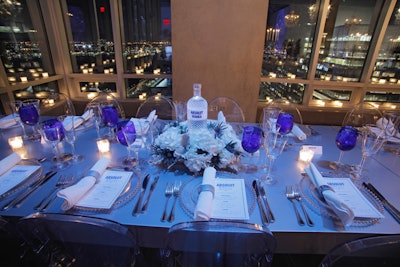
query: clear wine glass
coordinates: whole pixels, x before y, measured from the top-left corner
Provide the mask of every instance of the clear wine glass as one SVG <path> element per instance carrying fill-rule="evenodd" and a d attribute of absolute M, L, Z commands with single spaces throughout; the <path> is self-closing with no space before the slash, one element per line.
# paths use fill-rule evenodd
<path fill-rule="evenodd" d="M 293 127 L 293 115 L 289 113 L 288 113 L 283 112 L 279 113 L 276 124 L 279 125 L 279 132 L 282 134 L 287 134 L 291 132 Z"/>
<path fill-rule="evenodd" d="M 112 104 L 109 103 L 105 103 L 100 106 L 101 108 L 101 114 L 102 120 L 105 126 L 109 128 L 109 132 L 106 136 L 111 142 L 115 141 L 115 132 L 114 130 L 117 125 L 119 118 L 119 116 L 117 108 Z"/>
<path fill-rule="evenodd" d="M 245 126 L 243 130 L 242 139 L 241 143 L 244 150 L 252 155 L 253 155 L 253 153 L 257 152 L 261 146 L 262 135 L 263 135 L 262 129 L 256 126 Z M 245 162 L 247 163 L 241 163 L 240 169 L 243 171 L 248 172 L 254 172 L 258 169 L 256 165 L 254 164 L 249 163 Z M 247 157 L 251 159 L 251 156 Z"/>
<path fill-rule="evenodd" d="M 345 151 L 349 151 L 353 149 L 356 145 L 359 132 L 355 127 L 346 125 L 348 126 L 342 126 L 338 132 L 335 141 L 336 146 L 340 149 L 339 159 L 335 162 L 330 162 L 329 166 L 337 172 L 342 173 L 342 172 L 347 173 L 351 170 L 351 166 L 342 163 L 342 158 L 344 154 Z"/>
<path fill-rule="evenodd" d="M 124 120 L 117 123 L 117 141 L 121 144 L 127 147 L 128 155 L 120 160 L 124 166 L 128 166 L 132 167 L 137 165 L 138 163 L 138 154 L 136 150 L 134 150 L 134 156 L 132 156 L 132 149 L 135 142 L 137 138 L 137 135 L 134 124 L 131 120 Z"/>
<path fill-rule="evenodd" d="M 22 101 L 18 100 L 14 101 L 9 101 L 8 104 L 12 112 L 14 120 L 15 120 L 16 124 L 20 125 L 22 129 L 23 133 L 23 137 L 26 139 L 27 139 L 27 135 L 24 127 L 24 123 L 21 120 L 19 114 L 19 109 L 22 105 Z"/>
<path fill-rule="evenodd" d="M 75 124 L 76 126 L 75 120 L 78 118 L 75 116 L 70 116 L 72 127 L 64 127 L 65 133 L 65 141 L 70 144 L 72 151 L 71 150 L 71 155 L 70 157 L 73 162 L 79 162 L 83 161 L 84 157 L 83 155 L 80 155 L 76 153 L 76 149 L 75 144 L 77 136 L 76 131 L 76 129 Z"/>
<path fill-rule="evenodd" d="M 278 117 L 282 110 L 280 108 L 268 107 L 267 107 L 263 109 L 263 111 L 262 128 L 264 132 L 271 130 L 275 131 L 276 129 L 276 124 Z"/>
<path fill-rule="evenodd" d="M 287 135 L 281 134 L 279 131 L 279 125 L 277 125 L 277 129 L 274 131 L 269 131 L 265 133 L 264 134 L 264 147 L 266 154 L 266 160 L 269 160 L 269 164 L 268 164 L 266 176 L 262 180 L 261 178 L 263 184 L 270 185 L 276 183 L 276 179 L 271 175 L 272 167 L 273 169 L 273 164 L 275 161 L 280 155 L 284 149 L 285 146 L 287 142 Z"/>
<path fill-rule="evenodd" d="M 39 121 L 40 108 L 39 103 L 40 105 L 40 100 L 36 99 L 29 99 L 22 101 L 22 102 L 18 109 L 18 112 L 21 120 L 25 126 L 25 132 L 27 136 L 27 140 L 34 141 L 40 141 L 41 137 L 40 133 L 38 132 L 37 125 Z"/>
<path fill-rule="evenodd" d="M 362 158 L 360 163 L 358 167 L 357 174 L 362 174 L 365 162 L 366 162 L 367 158 L 375 154 L 382 148 L 384 144 L 387 140 L 387 135 L 385 134 L 385 130 L 383 129 L 379 132 L 374 131 L 375 125 L 370 125 L 368 124 L 361 128 L 361 135 L 362 141 L 361 145 L 362 153 Z"/>
<path fill-rule="evenodd" d="M 40 132 L 44 140 L 52 147 L 54 155 L 55 155 L 54 160 L 56 164 L 55 168 L 59 169 L 63 169 L 67 168 L 70 164 L 66 161 L 63 161 L 58 148 L 58 144 L 65 138 L 65 130 L 61 121 L 57 120 L 59 119 L 52 118 L 44 121 L 40 124 Z"/>

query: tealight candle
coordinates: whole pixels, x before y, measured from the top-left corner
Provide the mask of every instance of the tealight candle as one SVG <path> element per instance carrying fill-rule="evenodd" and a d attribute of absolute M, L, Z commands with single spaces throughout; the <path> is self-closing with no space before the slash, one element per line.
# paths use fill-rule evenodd
<path fill-rule="evenodd" d="M 307 148 L 302 148 L 299 152 L 299 160 L 304 162 L 309 163 L 312 159 L 314 155 L 314 151 Z"/>
<path fill-rule="evenodd" d="M 50 76 L 49 75 L 47 72 L 43 72 L 45 73 L 42 73 L 42 77 L 46 78 Z"/>
<path fill-rule="evenodd" d="M 8 142 L 12 149 L 15 150 L 13 149 L 18 149 L 22 147 L 23 145 L 23 140 L 21 136 L 14 136 L 16 137 L 12 137 L 8 139 Z"/>
<path fill-rule="evenodd" d="M 27 82 L 28 80 L 28 78 L 24 76 L 21 76 L 20 78 L 21 82 Z"/>
<path fill-rule="evenodd" d="M 104 69 L 104 73 L 107 74 L 111 73 L 110 72 L 110 70 L 108 69 Z"/>
<path fill-rule="evenodd" d="M 104 153 L 109 152 L 110 148 L 110 144 L 108 139 L 99 139 L 98 141 L 97 139 L 97 144 L 98 150 L 102 153 Z"/>
<path fill-rule="evenodd" d="M 89 70 L 87 69 L 82 69 L 82 73 L 87 74 L 88 74 Z"/>

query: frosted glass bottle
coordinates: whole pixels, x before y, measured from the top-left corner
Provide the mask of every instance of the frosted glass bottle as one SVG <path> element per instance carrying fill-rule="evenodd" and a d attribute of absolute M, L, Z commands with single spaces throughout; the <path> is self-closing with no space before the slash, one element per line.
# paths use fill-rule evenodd
<path fill-rule="evenodd" d="M 201 96 L 201 84 L 195 83 L 193 86 L 193 97 L 188 100 L 187 105 L 187 116 L 189 131 L 195 131 L 199 129 L 205 128 L 207 127 L 208 109 L 208 104 L 206 100 Z"/>

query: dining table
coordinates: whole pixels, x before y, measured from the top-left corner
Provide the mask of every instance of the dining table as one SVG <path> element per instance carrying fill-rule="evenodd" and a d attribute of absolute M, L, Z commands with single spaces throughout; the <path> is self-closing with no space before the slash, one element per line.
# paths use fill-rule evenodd
<path fill-rule="evenodd" d="M 355 177 L 348 175 L 356 186 L 383 216 L 377 219 L 356 222 L 347 226 L 342 224 L 319 205 L 321 200 L 313 200 L 312 185 L 305 171 L 309 163 L 299 160 L 299 152 L 303 146 L 311 146 L 317 149 L 312 161 L 323 175 L 335 175 L 334 171 L 326 166 L 326 162 L 339 159 L 340 150 L 336 147 L 335 138 L 340 126 L 312 125 L 301 125 L 302 129 L 307 130 L 307 138 L 300 140 L 294 136 L 291 136 L 284 150 L 274 163 L 272 171 L 277 183 L 263 186 L 275 220 L 267 225 L 277 241 L 276 253 L 305 254 L 326 254 L 334 247 L 344 242 L 368 236 L 400 234 L 400 223 L 392 217 L 377 198 L 362 186 L 362 182 L 368 182 L 374 185 L 391 204 L 400 209 L 400 156 L 386 149 L 382 149 L 376 154 L 368 157 L 362 174 Z M 112 207 L 106 210 L 75 207 L 68 210 L 62 210 L 63 199 L 58 197 L 44 212 L 55 213 L 77 214 L 112 220 L 130 228 L 136 235 L 139 247 L 162 248 L 170 227 L 176 223 L 194 220 L 193 215 L 193 207 L 186 199 L 195 199 L 194 192 L 184 192 L 185 188 L 192 183 L 200 183 L 202 175 L 179 171 L 173 171 L 152 162 L 152 147 L 139 150 L 139 164 L 134 167 L 129 189 L 123 192 Z M 36 212 L 35 207 L 56 185 L 58 180 L 62 175 L 75 177 L 78 181 L 102 156 L 110 159 L 109 167 L 118 169 L 121 165 L 121 158 L 127 155 L 126 147 L 117 142 L 111 142 L 109 152 L 99 152 L 96 141 L 98 137 L 95 126 L 83 124 L 77 131 L 76 146 L 76 154 L 83 155 L 84 159 L 79 162 L 70 162 L 70 167 L 58 171 L 51 179 L 42 185 L 19 206 L 0 211 L 0 216 L 10 221 L 14 221 Z M 251 186 L 253 180 L 261 180 L 265 178 L 265 150 L 261 147 L 258 152 L 253 154 L 253 161 L 258 167 L 253 171 L 244 171 L 230 172 L 223 170 L 217 170 L 217 176 L 245 180 L 249 216 L 245 221 L 253 224 L 262 224 L 261 214 L 257 204 L 255 193 Z M 24 140 L 24 147 L 13 150 L 23 158 L 35 160 L 46 158 L 41 164 L 43 174 L 55 166 L 52 148 L 42 140 L 38 142 Z M 298 225 L 292 203 L 285 196 L 286 185 L 295 185 L 299 187 L 303 203 L 314 225 Z M 173 221 L 162 221 L 161 218 L 166 202 L 165 192 L 167 183 L 173 184 L 177 182 L 181 185 L 175 208 L 175 217 Z M 14 152 L 8 142 L 8 138 L 24 135 L 19 124 L 0 130 L 0 160 Z M 139 197 L 143 180 L 149 174 L 148 186 L 142 200 L 144 202 L 149 191 L 150 185 L 155 177 L 159 177 L 153 191 L 146 210 L 138 213 L 133 212 Z M 361 159 L 361 146 L 359 142 L 355 148 L 345 152 L 341 160 L 346 164 L 357 165 Z M 0 207 L 16 196 L 17 192 L 0 199 Z M 60 151 L 71 151 L 70 145 L 63 141 L 60 145 Z M 167 202 L 170 209 L 174 196 Z M 242 123 L 236 129 L 253 123 Z M 296 203 L 303 217 L 300 206 Z"/>

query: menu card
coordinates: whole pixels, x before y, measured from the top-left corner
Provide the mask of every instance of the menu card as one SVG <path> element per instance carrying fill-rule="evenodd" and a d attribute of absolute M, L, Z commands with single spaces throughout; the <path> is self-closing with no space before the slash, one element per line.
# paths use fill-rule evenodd
<path fill-rule="evenodd" d="M 116 200 L 127 186 L 133 173 L 133 172 L 120 171 L 110 170 L 106 170 L 103 174 L 97 183 L 91 189 L 76 205 L 80 207 L 103 209 L 110 209 Z"/>
<path fill-rule="evenodd" d="M 366 199 L 366 198 L 353 183 L 350 178 L 325 178 L 328 185 L 333 188 L 338 198 L 339 198 L 351 208 L 356 218 L 382 218 L 384 217 L 375 207 L 371 202 Z"/>
<path fill-rule="evenodd" d="M 38 165 L 16 165 L 13 167 L 8 171 L 2 175 L 0 177 L 0 195 L 4 194 L 5 193 L 19 184 L 29 177 L 36 171 L 41 167 Z"/>
<path fill-rule="evenodd" d="M 248 206 L 247 202 L 245 184 L 243 179 L 217 178 L 215 182 L 215 195 L 213 201 L 213 205 L 211 218 L 218 219 L 243 220 L 248 220 L 249 218 Z"/>

